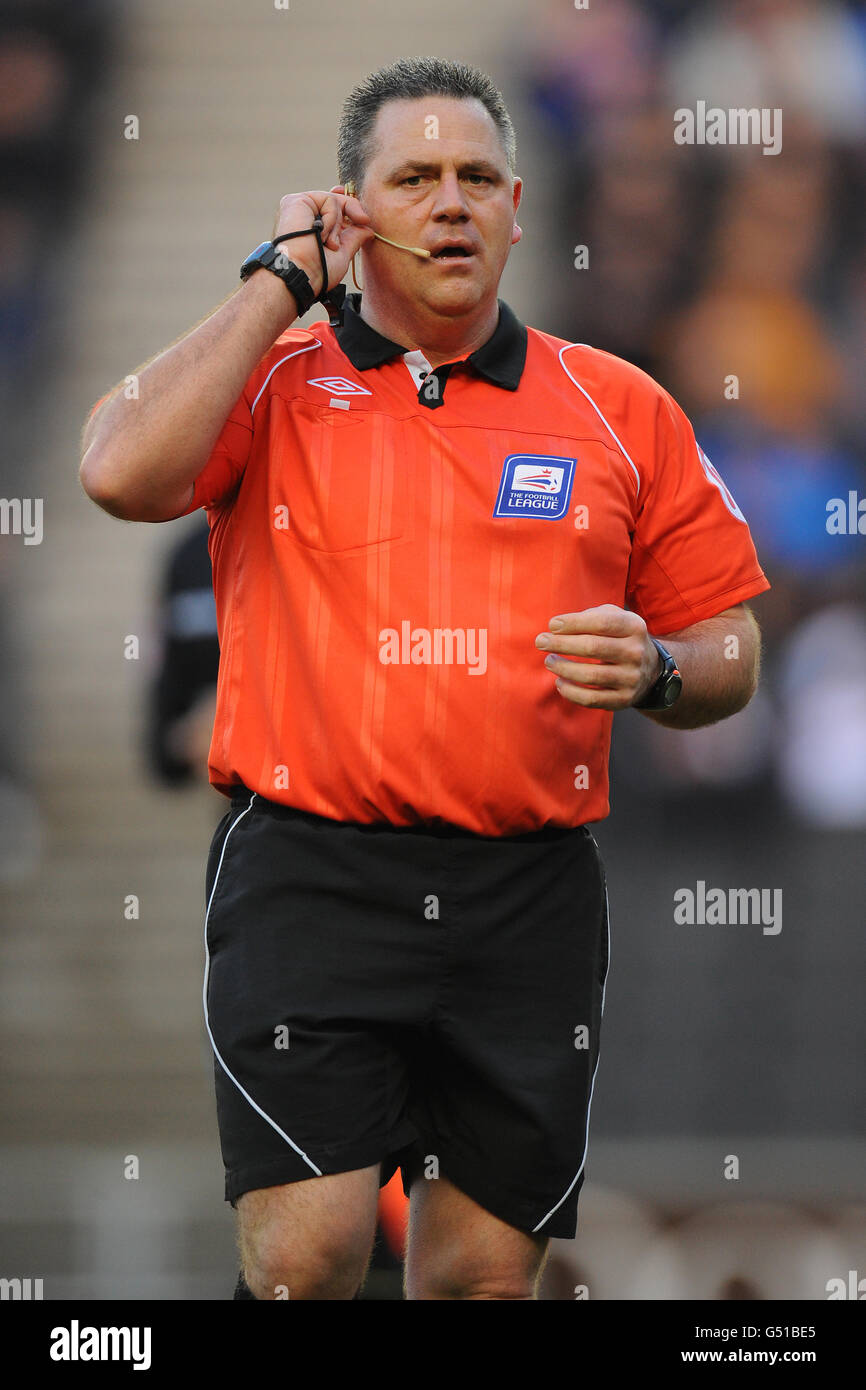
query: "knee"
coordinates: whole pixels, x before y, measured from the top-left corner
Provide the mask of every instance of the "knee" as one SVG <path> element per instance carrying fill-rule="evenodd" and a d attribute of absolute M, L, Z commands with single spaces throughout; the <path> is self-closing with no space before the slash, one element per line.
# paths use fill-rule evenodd
<path fill-rule="evenodd" d="M 491 1268 L 483 1262 L 458 1257 L 454 1259 L 438 1261 L 417 1272 L 407 1289 L 409 1297 L 416 1299 L 457 1300 L 534 1300 L 537 1296 L 539 1268 L 526 1266 Z"/>
<path fill-rule="evenodd" d="M 536 1281 L 518 1276 L 500 1275 L 473 1276 L 455 1271 L 449 1275 L 422 1280 L 412 1295 L 416 1299 L 457 1300 L 534 1300 L 536 1296 Z"/>
<path fill-rule="evenodd" d="M 455 1290 L 446 1296 L 451 1299 L 462 1300 L 503 1300 L 528 1301 L 536 1299 L 536 1288 L 535 1281 L 512 1279 L 504 1277 L 461 1281 L 455 1286 Z"/>
<path fill-rule="evenodd" d="M 244 1241 L 242 1252 L 244 1277 L 255 1298 L 261 1300 L 349 1300 L 354 1298 L 365 1276 L 370 1253 L 360 1242 L 354 1232 L 323 1234 L 313 1240 L 294 1241 L 290 1232 L 274 1227 L 264 1227 Z"/>

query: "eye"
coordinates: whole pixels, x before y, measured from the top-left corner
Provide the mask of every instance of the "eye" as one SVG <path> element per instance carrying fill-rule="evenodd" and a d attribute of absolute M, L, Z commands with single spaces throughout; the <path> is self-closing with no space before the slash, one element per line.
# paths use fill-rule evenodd
<path fill-rule="evenodd" d="M 479 174 L 469 174 L 468 177 L 471 180 L 482 183 L 488 183 L 492 181 L 486 176 Z"/>
<path fill-rule="evenodd" d="M 403 183 L 414 187 L 418 187 L 422 176 L 417 174 L 415 175 L 409 176 L 403 180 Z"/>

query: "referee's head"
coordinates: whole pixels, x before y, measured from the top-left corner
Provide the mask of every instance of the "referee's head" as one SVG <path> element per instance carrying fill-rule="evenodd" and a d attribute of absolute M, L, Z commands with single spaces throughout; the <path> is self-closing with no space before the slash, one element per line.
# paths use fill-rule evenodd
<path fill-rule="evenodd" d="M 523 182 L 515 174 L 515 137 L 512 123 L 500 92 L 485 74 L 466 64 L 433 57 L 404 58 L 367 76 L 348 96 L 343 107 L 338 140 L 338 169 L 342 186 L 352 181 L 376 231 L 402 244 L 422 247 L 434 253 L 428 261 L 377 240 L 368 242 L 363 250 L 364 300 L 411 305 L 415 312 L 461 317 L 494 300 L 510 247 L 522 236 L 515 219 Z"/>

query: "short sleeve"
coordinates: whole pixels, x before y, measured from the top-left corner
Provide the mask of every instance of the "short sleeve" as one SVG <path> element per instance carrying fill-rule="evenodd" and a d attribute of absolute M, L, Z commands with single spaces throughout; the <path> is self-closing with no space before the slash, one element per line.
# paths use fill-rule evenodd
<path fill-rule="evenodd" d="M 253 430 L 249 399 L 246 386 L 224 424 L 207 462 L 194 481 L 194 491 L 188 506 L 177 516 L 185 516 L 202 507 L 213 508 L 221 506 L 233 497 L 239 485 L 249 457 Z"/>
<path fill-rule="evenodd" d="M 698 444 L 690 422 L 673 398 L 660 387 L 652 467 L 649 478 L 642 478 L 626 594 L 627 605 L 643 617 L 652 633 L 671 633 L 711 617 L 771 587 L 760 566 L 747 521 L 721 477 Z"/>

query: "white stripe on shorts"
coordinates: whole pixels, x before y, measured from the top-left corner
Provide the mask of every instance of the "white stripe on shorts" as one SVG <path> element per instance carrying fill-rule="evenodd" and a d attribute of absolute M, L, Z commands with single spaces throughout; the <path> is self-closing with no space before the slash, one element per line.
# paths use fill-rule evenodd
<path fill-rule="evenodd" d="M 533 1229 L 534 1233 L 539 1231 L 566 1200 L 577 1182 L 584 1168 L 587 1152 L 589 1123 L 592 1098 L 600 1053 L 600 1048 L 593 1073 L 589 1098 L 587 1108 L 584 1149 L 579 1168 L 568 1188 L 560 1199 Z M 605 878 L 605 905 L 608 952 L 608 962 L 603 983 L 601 1006 L 601 1016 L 603 1016 L 607 977 L 609 972 L 610 956 L 610 933 L 609 910 L 607 883 Z M 590 835 L 598 850 L 597 842 L 590 831 Z"/>
<path fill-rule="evenodd" d="M 322 1172 L 281 1127 L 255 1101 L 230 1070 L 218 1049 L 214 1039 L 209 1020 L 207 998 L 210 958 L 207 936 L 207 931 L 210 909 L 217 886 L 228 839 L 236 827 L 252 808 L 256 793 L 252 793 L 250 803 L 239 815 L 231 825 L 224 840 L 211 894 L 207 906 L 204 927 L 204 939 L 206 959 L 203 988 L 203 1003 L 205 1023 L 214 1053 L 223 1070 L 252 1107 L 290 1146 L 308 1165 L 317 1176 L 322 1176 Z"/>

